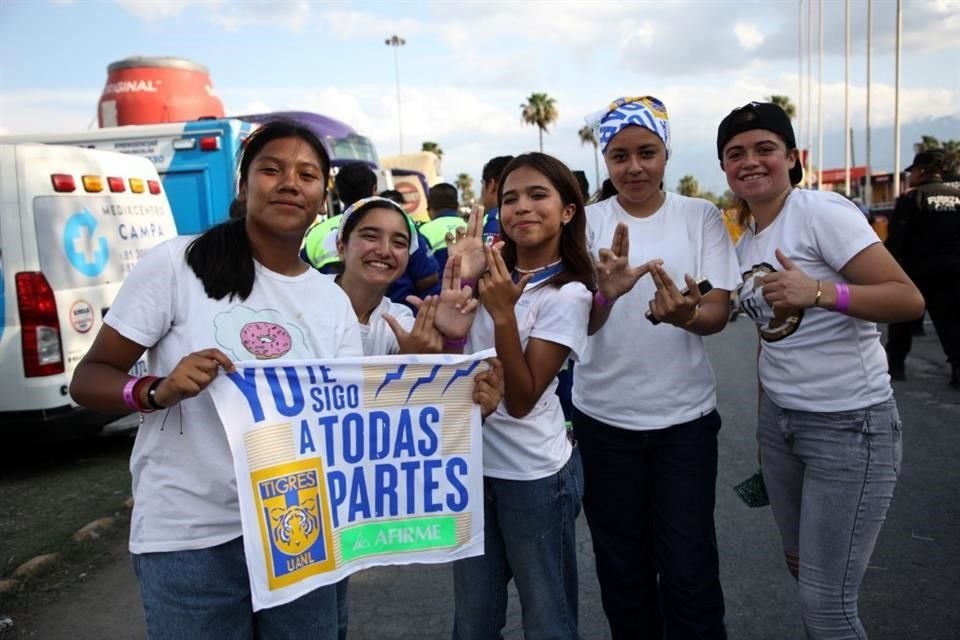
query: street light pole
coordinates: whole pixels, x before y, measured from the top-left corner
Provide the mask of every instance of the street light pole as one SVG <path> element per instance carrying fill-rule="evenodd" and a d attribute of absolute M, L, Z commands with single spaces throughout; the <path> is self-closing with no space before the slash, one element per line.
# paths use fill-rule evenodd
<path fill-rule="evenodd" d="M 402 118 L 399 75 L 398 52 L 399 47 L 405 45 L 406 40 L 396 35 L 394 35 L 390 38 L 385 40 L 385 44 L 394 49 L 396 88 L 398 113 L 398 124 L 399 154 L 403 154 Z"/>

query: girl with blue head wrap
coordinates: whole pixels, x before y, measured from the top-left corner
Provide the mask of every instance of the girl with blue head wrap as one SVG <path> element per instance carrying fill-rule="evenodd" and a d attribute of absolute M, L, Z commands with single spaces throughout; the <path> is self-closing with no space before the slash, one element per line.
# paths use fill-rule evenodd
<path fill-rule="evenodd" d="M 723 595 L 719 580 L 713 516 L 717 458 L 717 435 L 721 421 L 716 409 L 715 382 L 701 336 L 719 332 L 727 323 L 729 294 L 738 279 L 735 254 L 718 209 L 709 202 L 663 191 L 663 178 L 670 149 L 671 125 L 665 105 L 653 96 L 619 98 L 586 119 L 594 129 L 616 195 L 587 207 L 588 247 L 597 260 L 597 291 L 591 311 L 588 349 L 574 371 L 573 422 L 582 457 L 585 480 L 584 507 L 592 535 L 603 604 L 614 638 L 725 638 Z M 715 290 L 700 295 L 697 277 L 708 277 Z M 645 312 L 660 322 L 656 325 L 644 319 Z"/>

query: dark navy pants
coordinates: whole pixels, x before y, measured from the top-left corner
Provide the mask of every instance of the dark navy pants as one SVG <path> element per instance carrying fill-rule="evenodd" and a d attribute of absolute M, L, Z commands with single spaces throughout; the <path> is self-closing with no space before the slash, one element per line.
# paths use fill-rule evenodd
<path fill-rule="evenodd" d="M 585 490 L 583 504 L 592 536 L 602 602 L 614 640 L 655 639 L 726 639 L 723 594 L 719 579 L 719 566 L 714 524 L 715 491 L 717 468 L 717 435 L 722 424 L 719 414 L 715 411 L 689 422 L 654 431 L 632 431 L 609 426 L 574 409 L 573 422 L 582 457 Z"/>

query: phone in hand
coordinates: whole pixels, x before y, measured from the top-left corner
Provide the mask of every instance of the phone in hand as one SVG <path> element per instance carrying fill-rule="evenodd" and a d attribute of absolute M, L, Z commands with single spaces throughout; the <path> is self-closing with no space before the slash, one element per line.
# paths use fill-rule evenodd
<path fill-rule="evenodd" d="M 701 296 L 705 295 L 714 288 L 707 278 L 701 278 L 697 280 L 697 288 Z M 651 311 L 647 310 L 644 315 L 653 325 L 657 325 L 661 323 L 661 321 L 654 317 Z M 685 288 L 680 293 L 685 297 L 690 294 L 689 288 Z"/>

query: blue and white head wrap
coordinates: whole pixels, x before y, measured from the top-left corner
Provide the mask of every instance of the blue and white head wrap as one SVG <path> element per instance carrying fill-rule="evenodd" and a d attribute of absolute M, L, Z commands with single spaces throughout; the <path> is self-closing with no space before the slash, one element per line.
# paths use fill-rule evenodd
<path fill-rule="evenodd" d="M 378 196 L 373 196 L 358 200 L 345 210 L 341 217 L 335 237 L 336 242 L 340 242 L 344 241 L 343 236 L 344 229 L 347 221 L 354 213 L 375 203 L 379 207 L 393 209 L 399 212 L 406 220 L 410 236 L 408 251 L 411 255 L 419 248 L 418 233 L 416 227 L 412 219 L 406 212 L 401 205 L 390 199 Z"/>
<path fill-rule="evenodd" d="M 668 152 L 670 148 L 670 132 L 669 119 L 666 108 L 660 100 L 651 96 L 621 97 L 610 103 L 607 108 L 585 117 L 587 125 L 592 127 L 601 151 L 605 153 L 608 145 L 621 130 L 629 126 L 640 126 L 653 132 L 662 140 Z"/>

